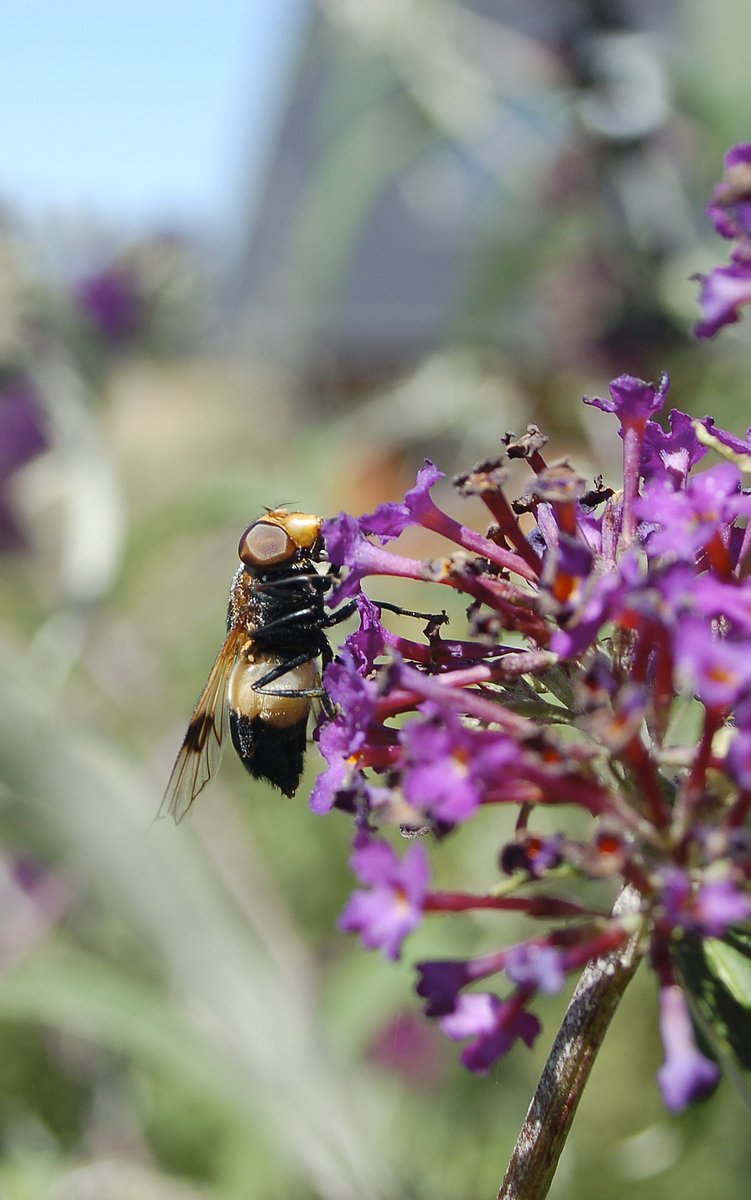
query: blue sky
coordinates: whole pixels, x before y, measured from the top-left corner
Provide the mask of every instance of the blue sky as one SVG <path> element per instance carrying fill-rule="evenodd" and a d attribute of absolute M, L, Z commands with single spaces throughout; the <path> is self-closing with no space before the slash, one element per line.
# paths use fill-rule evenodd
<path fill-rule="evenodd" d="M 279 103 L 293 62 L 307 0 L 3 0 L 0 33 L 0 199 L 32 218 L 54 214 L 93 215 L 130 226 L 176 224 L 216 235 L 246 207 L 279 115 Z"/>

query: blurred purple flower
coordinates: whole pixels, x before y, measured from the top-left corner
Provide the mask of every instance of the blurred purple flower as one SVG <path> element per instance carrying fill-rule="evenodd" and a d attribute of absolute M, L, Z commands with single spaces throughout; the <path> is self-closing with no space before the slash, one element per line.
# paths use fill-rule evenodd
<path fill-rule="evenodd" d="M 370 890 L 354 892 L 339 920 L 341 930 L 358 932 L 366 948 L 381 948 L 385 956 L 395 959 L 399 957 L 403 940 L 420 922 L 430 874 L 427 852 L 422 844 L 412 844 L 402 860 L 385 841 L 363 834 L 358 836 L 351 862 L 354 873 Z"/>
<path fill-rule="evenodd" d="M 723 326 L 737 322 L 740 318 L 740 308 L 751 301 L 751 144 L 740 144 L 730 149 L 725 159 L 726 170 L 723 179 L 714 189 L 707 212 L 721 236 L 734 241 L 730 265 L 717 267 L 708 274 L 695 276 L 702 284 L 699 301 L 703 317 L 693 330 L 698 338 L 712 338 Z"/>
<path fill-rule="evenodd" d="M 702 284 L 699 301 L 703 316 L 701 321 L 696 324 L 694 331 L 698 338 L 711 338 L 724 326 L 738 322 L 741 316 L 740 309 L 751 302 L 751 262 L 741 262 L 714 268 L 709 274 L 696 276 Z"/>
<path fill-rule="evenodd" d="M 673 555 L 678 558 L 692 558 L 719 533 L 722 525 L 731 523 L 737 516 L 751 514 L 751 497 L 740 493 L 740 472 L 733 463 L 725 462 L 694 477 L 685 490 L 676 491 L 664 481 L 656 481 L 645 486 L 643 496 L 635 503 L 636 516 L 658 527 L 650 535 L 646 543 L 649 555 Z"/>
<path fill-rule="evenodd" d="M 720 1075 L 718 1066 L 702 1054 L 697 1047 L 685 996 L 678 986 L 671 984 L 660 989 L 660 1027 L 665 1054 L 665 1062 L 658 1072 L 658 1081 L 666 1107 L 672 1112 L 680 1112 L 692 1103 L 709 1095 L 717 1085 Z"/>
<path fill-rule="evenodd" d="M 400 1011 L 386 1022 L 378 1031 L 368 1047 L 368 1058 L 378 1066 L 396 1074 L 408 1085 L 419 1089 L 430 1088 L 437 1085 L 445 1071 L 446 1062 L 443 1042 L 437 1029 L 427 1024 L 416 1012 Z"/>
<path fill-rule="evenodd" d="M 751 918 L 751 897 L 729 878 L 707 880 L 695 887 L 687 871 L 677 868 L 670 868 L 663 871 L 664 883 L 661 897 L 665 915 L 673 929 L 709 937 L 722 938 L 731 925 L 741 923 Z"/>
<path fill-rule="evenodd" d="M 751 236 L 751 143 L 744 143 L 733 146 L 727 153 L 724 160 L 726 168 L 724 178 L 714 187 L 707 210 L 707 214 L 713 222 L 718 233 L 727 239 L 734 240 Z"/>
<path fill-rule="evenodd" d="M 745 652 L 745 646 L 728 638 L 718 637 L 706 621 L 697 617 L 684 620 L 676 632 L 677 661 L 692 683 L 705 707 L 729 710 L 751 689 L 751 660 Z"/>
<path fill-rule="evenodd" d="M 462 960 L 419 961 L 416 965 L 418 981 L 415 989 L 418 995 L 426 1001 L 425 1012 L 427 1016 L 434 1017 L 444 1016 L 454 1011 L 459 993 L 472 979 L 469 962 Z"/>
<path fill-rule="evenodd" d="M 14 474 L 49 447 L 49 429 L 47 416 L 36 388 L 29 379 L 19 374 L 0 385 L 0 551 L 19 547 L 25 543 L 25 538 L 6 485 Z"/>
<path fill-rule="evenodd" d="M 506 975 L 516 984 L 525 986 L 549 995 L 555 994 L 563 988 L 565 981 L 565 969 L 561 952 L 556 947 L 528 943 L 511 949 L 508 954 L 506 962 Z"/>
<path fill-rule="evenodd" d="M 47 937 L 66 912 L 73 898 L 73 893 L 69 881 L 43 863 L 28 857 L 4 858 L 0 855 L 0 909 L 4 915 L 0 929 L 0 973 L 7 971 L 34 950 L 38 943 Z"/>
<path fill-rule="evenodd" d="M 123 264 L 115 264 L 79 280 L 73 289 L 73 299 L 80 312 L 91 326 L 102 338 L 113 343 L 124 344 L 139 332 L 145 317 L 145 303 L 135 272 Z"/>
<path fill-rule="evenodd" d="M 548 871 L 560 865 L 563 860 L 564 838 L 558 833 L 546 838 L 524 832 L 505 844 L 499 857 L 500 868 L 507 876 L 522 871 L 526 872 L 533 878 L 540 878 Z"/>
<path fill-rule="evenodd" d="M 519 1037 L 530 1048 L 540 1031 L 540 1023 L 534 1015 L 525 1010 L 520 993 L 505 1001 L 490 993 L 471 993 L 460 996 L 454 1011 L 441 1019 L 441 1026 L 445 1034 L 455 1040 L 473 1039 L 461 1054 L 461 1060 L 468 1069 L 479 1074 L 486 1074 L 495 1061 L 507 1053 Z"/>

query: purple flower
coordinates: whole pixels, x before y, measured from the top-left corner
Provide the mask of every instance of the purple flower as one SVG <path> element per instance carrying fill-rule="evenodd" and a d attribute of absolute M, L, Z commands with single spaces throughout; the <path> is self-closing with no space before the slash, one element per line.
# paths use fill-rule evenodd
<path fill-rule="evenodd" d="M 339 658 L 326 668 L 324 680 L 329 698 L 339 708 L 334 722 L 346 733 L 348 753 L 362 745 L 363 735 L 374 715 L 378 689 L 376 683 L 363 677 L 361 673 L 362 658 L 346 644 L 341 650 Z"/>
<path fill-rule="evenodd" d="M 680 1112 L 696 1100 L 706 1097 L 713 1091 L 719 1080 L 720 1072 L 718 1066 L 699 1052 L 695 1041 L 692 1024 L 684 994 L 677 985 L 669 985 L 662 988 L 660 994 L 660 1026 L 665 1055 L 665 1062 L 658 1072 L 658 1080 L 666 1107 L 672 1112 Z"/>
<path fill-rule="evenodd" d="M 717 535 L 721 526 L 731 522 L 739 515 L 751 513 L 751 498 L 739 493 L 739 470 L 734 464 L 727 462 L 701 473 L 690 481 L 686 490 L 676 491 L 663 480 L 649 484 L 635 506 L 636 515 L 658 527 L 647 538 L 646 546 L 650 556 L 671 555 L 683 559 L 691 559 Z"/>
<path fill-rule="evenodd" d="M 348 514 L 342 512 L 337 517 L 324 521 L 322 528 L 322 533 L 328 556 L 332 564 L 339 567 L 343 566 L 354 567 L 353 559 L 359 550 L 363 537 L 357 519 Z"/>
<path fill-rule="evenodd" d="M 510 951 L 500 950 L 479 958 L 467 960 L 445 960 L 425 961 L 417 964 L 419 979 L 416 989 L 417 993 L 426 1000 L 426 1015 L 433 1017 L 443 1016 L 455 1011 L 460 990 L 470 983 L 479 981 L 504 970 Z"/>
<path fill-rule="evenodd" d="M 662 872 L 665 882 L 661 897 L 665 915 L 671 927 L 702 936 L 723 937 L 729 926 L 749 919 L 751 915 L 751 898 L 737 887 L 729 878 L 703 881 L 695 886 L 686 871 L 679 868 L 667 868 Z"/>
<path fill-rule="evenodd" d="M 403 940 L 420 922 L 430 874 L 427 852 L 422 844 L 412 844 L 402 860 L 386 842 L 361 833 L 357 839 L 351 863 L 354 873 L 370 890 L 354 892 L 339 920 L 340 930 L 359 932 L 363 943 L 368 949 L 381 948 L 385 956 L 395 959 L 399 957 Z"/>
<path fill-rule="evenodd" d="M 697 577 L 694 572 L 688 584 L 688 590 L 680 600 L 677 596 L 667 597 L 671 602 L 675 602 L 676 611 L 696 612 L 709 619 L 722 617 L 725 628 L 747 636 L 751 633 L 751 587 L 748 581 L 741 583 L 734 579 L 730 581 L 719 579 L 714 574 L 704 573 Z"/>
<path fill-rule="evenodd" d="M 421 518 L 435 507 L 429 497 L 429 491 L 436 482 L 444 477 L 444 473 L 437 469 L 431 461 L 426 459 L 424 465 L 418 472 L 415 487 L 407 492 L 403 502 L 381 503 L 373 513 L 363 515 L 359 520 L 359 526 L 363 533 L 373 533 L 383 543 L 397 537 L 409 526 L 421 523 Z"/>
<path fill-rule="evenodd" d="M 731 265 L 714 268 L 708 275 L 697 275 L 702 284 L 699 301 L 702 312 L 702 319 L 694 328 L 695 335 L 700 338 L 711 338 L 724 326 L 738 322 L 741 316 L 740 309 L 751 301 L 751 262 L 736 262 Z"/>
<path fill-rule="evenodd" d="M 360 675 L 367 675 L 372 671 L 378 658 L 383 655 L 388 645 L 393 644 L 396 639 L 384 627 L 381 622 L 379 609 L 368 597 L 361 593 L 355 598 L 360 618 L 360 629 L 347 637 L 345 644 Z"/>
<path fill-rule="evenodd" d="M 338 517 L 323 522 L 323 537 L 330 560 L 336 566 L 346 566 L 348 570 L 347 576 L 334 590 L 330 598 L 331 607 L 335 607 L 344 600 L 359 594 L 361 579 L 369 575 L 380 574 L 422 579 L 424 574 L 423 564 L 419 561 L 390 553 L 365 538 L 356 519 L 342 512 Z"/>
<path fill-rule="evenodd" d="M 0 483 L 4 483 L 12 474 L 41 453 L 48 447 L 47 418 L 40 398 L 31 381 L 21 376 L 16 376 L 0 386 Z"/>
<path fill-rule="evenodd" d="M 694 921 L 691 907 L 693 895 L 691 879 L 687 871 L 681 868 L 669 867 L 663 870 L 663 876 L 664 884 L 661 897 L 663 909 L 672 931 L 677 928 L 688 929 L 694 929 Z"/>
<path fill-rule="evenodd" d="M 417 525 L 437 533 L 472 553 L 482 555 L 503 568 L 509 569 L 528 580 L 536 579 L 537 569 L 518 554 L 481 535 L 447 515 L 435 505 L 430 496 L 430 489 L 443 475 L 428 459 L 418 473 L 416 486 L 407 493 L 403 502 L 381 504 L 372 514 L 364 514 L 357 523 L 362 534 L 372 534 L 384 543 L 398 536 L 408 527 Z M 352 558 L 359 559 L 356 550 L 350 545 L 349 552 L 344 561 L 358 569 L 362 561 L 370 562 L 367 558 L 354 563 Z M 377 567 L 361 573 L 411 574 L 409 570 L 401 569 L 394 570 Z M 336 547 L 332 561 L 340 562 L 340 550 Z M 417 573 L 411 577 L 421 578 L 425 575 Z M 404 563 L 409 560 L 395 560 Z M 324 535 L 328 538 L 324 525 Z"/>
<path fill-rule="evenodd" d="M 329 697 L 337 706 L 337 715 L 323 723 L 318 732 L 319 749 L 329 766 L 317 779 L 311 795 L 310 805 L 313 811 L 319 813 L 329 812 L 342 792 L 350 791 L 359 784 L 358 755 L 365 742 L 367 731 L 374 713 L 377 689 L 374 683 L 365 679 L 359 674 L 357 654 L 344 646 L 340 659 L 327 667 L 324 680 Z"/>
<path fill-rule="evenodd" d="M 718 233 L 725 238 L 733 240 L 751 237 L 751 142 L 733 146 L 727 153 L 724 160 L 726 170 L 723 180 L 715 186 L 707 210 L 707 214 L 713 222 Z"/>
<path fill-rule="evenodd" d="M 379 1067 L 400 1077 L 408 1085 L 426 1090 L 435 1088 L 444 1074 L 445 1060 L 445 1049 L 437 1029 L 421 1019 L 419 1013 L 406 1010 L 397 1010 L 378 1030 L 368 1047 L 368 1058 Z"/>
<path fill-rule="evenodd" d="M 471 981 L 470 964 L 464 960 L 421 961 L 415 965 L 420 979 L 416 986 L 416 993 L 426 1001 L 425 1014 L 430 1017 L 440 1017 L 453 1012 L 456 1007 L 459 991 Z"/>
<path fill-rule="evenodd" d="M 470 1070 L 479 1074 L 486 1074 L 495 1061 L 506 1054 L 519 1037 L 530 1048 L 541 1029 L 538 1019 L 524 1009 L 520 996 L 516 995 L 505 1001 L 491 993 L 473 993 L 460 996 L 453 1012 L 441 1018 L 441 1028 L 453 1040 L 473 1039 L 461 1054 L 461 1061 Z"/>
<path fill-rule="evenodd" d="M 593 574 L 593 553 L 589 546 L 580 538 L 561 532 L 555 545 L 551 546 L 545 555 L 541 583 L 548 591 L 553 601 L 558 604 L 572 606 L 579 603 L 584 593 L 585 585 Z"/>
<path fill-rule="evenodd" d="M 662 376 L 657 387 L 643 380 L 624 374 L 611 382 L 609 386 L 610 398 L 583 398 L 585 403 L 618 416 L 623 426 L 633 423 L 643 425 L 652 414 L 662 408 L 669 388 L 669 379 L 666 373 Z"/>
<path fill-rule="evenodd" d="M 737 322 L 740 317 L 739 309 L 751 301 L 751 143 L 734 146 L 725 158 L 726 171 L 723 179 L 715 188 L 707 211 L 721 236 L 737 241 L 731 253 L 731 265 L 716 268 L 707 276 L 697 275 L 702 284 L 699 302 L 703 318 L 695 327 L 695 335 L 702 338 L 713 337 L 722 326 Z"/>
<path fill-rule="evenodd" d="M 515 983 L 550 995 L 555 994 L 563 988 L 565 981 L 565 973 L 562 953 L 553 946 L 528 943 L 513 947 L 508 954 L 506 964 L 506 974 Z"/>
<path fill-rule="evenodd" d="M 358 767 L 357 754 L 348 750 L 350 744 L 345 727 L 331 720 L 321 728 L 318 738 L 319 750 L 328 763 L 327 769 L 318 776 L 311 793 L 310 807 L 313 812 L 320 814 L 329 812 L 343 795 L 349 795 L 359 789 L 360 772 Z"/>
<path fill-rule="evenodd" d="M 733 881 L 728 878 L 704 882 L 698 888 L 695 900 L 695 909 L 697 921 L 703 933 L 708 937 L 721 938 L 727 933 L 729 926 L 746 921 L 751 917 L 751 899 L 747 893 L 741 892 Z"/>
<path fill-rule="evenodd" d="M 610 384 L 610 399 L 593 399 L 583 398 L 585 402 L 618 416 L 621 425 L 620 434 L 623 441 L 623 489 L 617 545 L 624 549 L 630 545 L 635 535 L 635 502 L 642 470 L 642 451 L 645 432 L 649 417 L 663 406 L 670 384 L 668 375 L 664 372 L 656 389 L 653 384 L 628 375 L 622 375 Z"/>
<path fill-rule="evenodd" d="M 543 877 L 546 872 L 559 866 L 563 860 L 564 839 L 562 834 L 557 833 L 547 838 L 528 833 L 522 833 L 504 846 L 499 859 L 501 869 L 507 876 L 523 870 L 536 879 Z"/>
<path fill-rule="evenodd" d="M 636 590 L 643 587 L 642 564 L 639 557 L 633 553 L 626 553 L 620 560 L 617 571 L 604 574 L 592 574 L 588 588 L 584 589 L 580 605 L 567 621 L 564 627 L 556 630 L 551 638 L 550 649 L 564 659 L 580 657 L 591 644 L 601 628 L 611 620 L 620 607 L 624 606 L 628 597 Z"/>
<path fill-rule="evenodd" d="M 453 824 L 466 820 L 471 816 L 482 801 L 485 792 L 506 781 L 521 757 L 518 745 L 505 734 L 468 729 L 454 713 L 428 701 L 422 707 L 426 720 L 412 720 L 399 735 L 403 748 L 402 783 L 405 797 L 409 804 L 438 821 Z"/>
<path fill-rule="evenodd" d="M 728 457 L 737 455 L 742 458 L 751 457 L 751 428 L 748 429 L 745 439 L 717 427 L 711 417 L 707 417 L 701 422 L 710 438 L 713 446 L 722 454 L 721 447 L 730 452 Z"/>
<path fill-rule="evenodd" d="M 740 644 L 728 639 L 714 636 L 710 624 L 697 618 L 689 618 L 678 625 L 675 632 L 676 654 L 681 667 L 693 684 L 702 702 L 707 708 L 730 709 L 751 687 L 751 659 Z"/>
<path fill-rule="evenodd" d="M 657 422 L 648 421 L 644 435 L 642 469 L 645 478 L 649 479 L 665 475 L 676 490 L 684 487 L 689 471 L 707 452 L 707 448 L 699 441 L 694 426 L 694 418 L 676 408 L 669 413 L 670 431 L 666 432 Z M 699 424 L 707 425 L 709 418 Z"/>

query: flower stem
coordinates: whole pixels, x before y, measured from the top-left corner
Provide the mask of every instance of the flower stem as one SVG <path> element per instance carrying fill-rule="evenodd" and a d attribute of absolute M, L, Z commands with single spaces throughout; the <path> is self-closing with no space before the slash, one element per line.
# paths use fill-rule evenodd
<path fill-rule="evenodd" d="M 641 959 L 640 933 L 636 932 L 625 946 L 589 964 L 581 976 L 545 1066 L 510 1160 L 497 1200 L 542 1200 L 548 1193 L 580 1099 L 597 1054 L 619 1002 Z M 639 911 L 640 898 L 635 889 L 627 885 L 620 894 L 613 909 L 613 916 Z"/>

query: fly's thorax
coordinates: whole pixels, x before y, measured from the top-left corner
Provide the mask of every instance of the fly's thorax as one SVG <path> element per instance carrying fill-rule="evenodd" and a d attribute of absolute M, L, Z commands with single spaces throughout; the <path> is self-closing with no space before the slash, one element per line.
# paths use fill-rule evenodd
<path fill-rule="evenodd" d="M 286 691 L 290 692 L 309 691 L 320 686 L 319 673 L 315 661 L 308 661 L 291 669 L 258 692 L 253 686 L 284 660 L 272 655 L 256 654 L 249 648 L 238 660 L 231 674 L 228 687 L 228 702 L 231 710 L 251 720 L 258 719 L 280 728 L 290 726 L 306 719 L 311 707 L 311 697 L 297 695 L 283 696 L 267 694 L 272 691 Z"/>
<path fill-rule="evenodd" d="M 287 649 L 295 626 L 304 633 L 312 628 L 321 628 L 325 620 L 324 589 L 315 577 L 320 574 L 309 560 L 302 561 L 263 571 L 251 571 L 242 567 L 235 573 L 230 593 L 228 613 L 228 628 L 239 628 L 262 635 L 265 626 L 283 621 L 287 627 L 278 639 L 274 633 L 265 641 L 267 650 L 272 654 L 277 647 Z M 299 623 L 294 619 L 297 613 L 300 617 Z"/>

